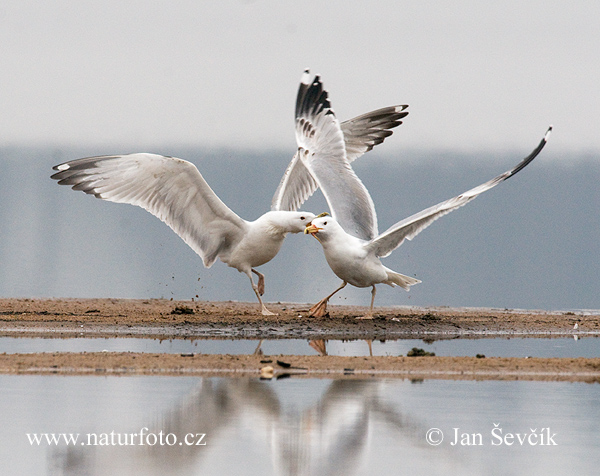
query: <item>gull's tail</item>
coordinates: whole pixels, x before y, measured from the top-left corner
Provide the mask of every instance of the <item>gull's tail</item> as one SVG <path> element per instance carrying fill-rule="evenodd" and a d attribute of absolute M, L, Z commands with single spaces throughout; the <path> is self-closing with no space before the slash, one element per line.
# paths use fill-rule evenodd
<path fill-rule="evenodd" d="M 411 286 L 422 282 L 417 279 L 407 276 L 401 274 L 393 271 L 387 268 L 386 268 L 388 280 L 384 282 L 392 287 L 399 286 L 409 292 Z"/>

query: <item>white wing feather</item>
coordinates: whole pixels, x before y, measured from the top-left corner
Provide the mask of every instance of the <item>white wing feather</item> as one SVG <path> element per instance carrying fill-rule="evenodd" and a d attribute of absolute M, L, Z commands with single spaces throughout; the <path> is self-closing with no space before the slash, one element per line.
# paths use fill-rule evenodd
<path fill-rule="evenodd" d="M 323 88 L 318 75 L 310 85 L 308 79 L 308 72 L 306 72 L 299 89 L 296 110 L 296 137 L 299 149 L 298 156 L 323 192 L 333 217 L 337 220 L 347 233 L 367 241 L 377 236 L 377 227 L 375 209 L 371 198 L 366 188 L 353 171 L 346 157 L 343 133 L 327 98 L 327 93 Z"/>
<path fill-rule="evenodd" d="M 347 160 L 352 162 L 382 142 L 393 133 L 392 129 L 402 124 L 401 119 L 408 115 L 407 105 L 401 105 L 383 108 L 373 111 L 343 122 L 340 125 L 343 134 Z M 287 168 L 273 197 L 271 209 L 276 210 L 296 211 L 317 189 L 318 185 L 296 153 Z"/>
<path fill-rule="evenodd" d="M 273 197 L 271 209 L 275 211 L 279 210 L 288 211 L 295 211 L 317 190 L 318 185 L 299 157 L 297 151 L 288 166 Z"/>
<path fill-rule="evenodd" d="M 152 154 L 138 153 L 137 154 L 93 157 L 75 160 L 54 167 L 58 172 L 51 176 L 62 185 L 71 185 L 74 190 L 80 190 L 109 201 L 140 206 L 163 221 L 177 233 L 202 259 L 205 266 L 209 268 L 220 254 L 228 252 L 243 237 L 247 224 L 224 204 L 212 190 L 194 165 L 184 160 Z"/>
<path fill-rule="evenodd" d="M 402 244 L 405 239 L 411 240 L 418 234 L 439 218 L 463 206 L 484 192 L 494 187 L 517 173 L 525 167 L 541 152 L 549 137 L 552 127 L 550 127 L 542 140 L 532 153 L 520 162 L 517 166 L 487 182 L 472 189 L 458 196 L 442 202 L 407 218 L 397 223 L 366 245 L 366 249 L 381 257 L 385 257 Z"/>

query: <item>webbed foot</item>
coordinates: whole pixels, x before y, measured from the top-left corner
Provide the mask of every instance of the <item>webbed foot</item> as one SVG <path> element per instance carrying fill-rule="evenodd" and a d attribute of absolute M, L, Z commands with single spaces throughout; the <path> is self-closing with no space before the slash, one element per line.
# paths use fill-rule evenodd
<path fill-rule="evenodd" d="M 327 305 L 328 300 L 323 300 L 311 307 L 309 311 L 309 316 L 312 317 L 323 317 L 328 316 Z"/>

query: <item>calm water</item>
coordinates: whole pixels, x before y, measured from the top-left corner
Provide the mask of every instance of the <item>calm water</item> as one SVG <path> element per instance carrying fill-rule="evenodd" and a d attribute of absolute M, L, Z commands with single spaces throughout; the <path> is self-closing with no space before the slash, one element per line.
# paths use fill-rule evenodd
<path fill-rule="evenodd" d="M 108 377 L 14 376 L 0 375 L 0 407 L 4 409 L 0 437 L 0 458 L 3 474 L 18 475 L 44 474 L 53 475 L 228 475 L 334 475 L 391 474 L 534 475 L 595 474 L 600 461 L 597 430 L 600 419 L 600 401 L 598 384 L 542 382 L 360 380 L 295 379 L 264 381 L 253 379 L 220 379 L 177 377 Z M 53 444 L 29 442 L 31 437 L 44 433 L 69 434 L 78 442 Z M 445 438 L 437 447 L 428 443 L 427 436 L 438 442 L 441 430 Z M 453 445 L 455 432 L 459 435 L 459 444 Z M 179 445 L 186 441 L 205 445 Z M 522 446 L 518 435 L 528 438 Z"/>
<path fill-rule="evenodd" d="M 188 340 L 179 339 L 167 340 L 132 338 L 87 338 L 53 339 L 0 337 L 0 352 L 13 353 L 52 352 L 98 352 L 102 351 L 123 352 L 227 354 L 252 354 L 259 346 L 265 355 L 314 355 L 319 353 L 309 345 L 309 341 L 301 339 L 260 340 L 222 340 L 210 339 Z M 596 358 L 600 356 L 600 340 L 596 337 L 582 338 L 563 337 L 559 338 L 501 338 L 440 340 L 432 342 L 415 339 L 407 339 L 391 341 L 372 341 L 372 355 L 393 356 L 405 355 L 412 347 L 419 347 L 440 356 L 472 356 L 483 354 L 489 357 L 578 357 Z M 365 340 L 342 341 L 338 339 L 325 342 L 328 355 L 353 356 L 369 355 L 369 346 Z"/>

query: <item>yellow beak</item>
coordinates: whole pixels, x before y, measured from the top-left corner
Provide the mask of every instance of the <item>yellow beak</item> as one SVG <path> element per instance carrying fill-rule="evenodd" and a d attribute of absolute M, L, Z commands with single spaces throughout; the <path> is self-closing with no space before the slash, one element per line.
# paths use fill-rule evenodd
<path fill-rule="evenodd" d="M 304 234 L 311 234 L 314 236 L 322 228 L 319 228 L 311 223 L 309 223 L 306 227 L 304 231 Z"/>

